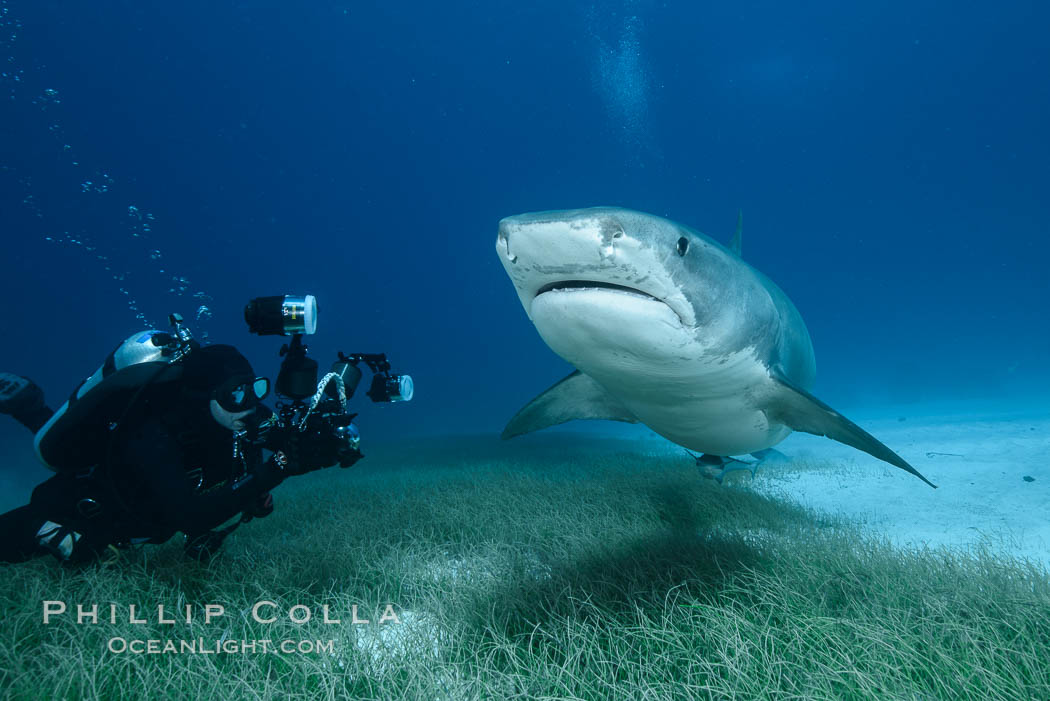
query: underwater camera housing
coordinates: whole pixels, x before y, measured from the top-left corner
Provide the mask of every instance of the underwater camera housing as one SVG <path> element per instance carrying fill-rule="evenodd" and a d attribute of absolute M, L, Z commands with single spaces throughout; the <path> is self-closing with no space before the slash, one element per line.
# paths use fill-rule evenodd
<path fill-rule="evenodd" d="M 277 403 L 276 414 L 259 427 L 259 439 L 265 447 L 272 449 L 283 444 L 291 432 L 312 434 L 312 438 L 336 449 L 341 467 L 347 467 L 361 457 L 359 450 L 360 435 L 352 420 L 358 415 L 347 413 L 346 404 L 356 390 L 363 375 L 359 365 L 363 362 L 374 374 L 367 395 L 375 402 L 410 401 L 415 393 L 411 376 L 393 374 L 385 354 L 358 353 L 347 355 L 340 351 L 329 372 L 318 382 L 318 362 L 307 355 L 308 349 L 302 337 L 316 332 L 317 307 L 314 295 L 253 298 L 245 308 L 245 318 L 251 332 L 261 335 L 292 335 L 290 343 L 283 344 L 279 352 L 282 360 L 275 386 L 277 395 L 290 399 L 290 403 Z"/>

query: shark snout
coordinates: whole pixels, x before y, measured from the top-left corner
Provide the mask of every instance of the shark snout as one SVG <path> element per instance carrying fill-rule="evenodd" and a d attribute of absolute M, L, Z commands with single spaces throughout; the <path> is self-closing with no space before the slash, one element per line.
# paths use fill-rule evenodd
<path fill-rule="evenodd" d="M 499 224 L 496 246 L 504 265 L 522 264 L 534 268 L 561 268 L 574 267 L 578 269 L 607 267 L 612 261 L 618 244 L 624 242 L 625 228 L 617 218 L 606 210 L 596 209 L 530 213 L 503 218 Z"/>
<path fill-rule="evenodd" d="M 577 284 L 581 281 L 623 283 L 616 247 L 626 244 L 628 238 L 619 222 L 604 209 L 579 210 L 539 212 L 506 217 L 499 222 L 496 247 L 501 262 L 514 285 L 523 306 L 530 313 L 533 298 L 557 283 Z"/>

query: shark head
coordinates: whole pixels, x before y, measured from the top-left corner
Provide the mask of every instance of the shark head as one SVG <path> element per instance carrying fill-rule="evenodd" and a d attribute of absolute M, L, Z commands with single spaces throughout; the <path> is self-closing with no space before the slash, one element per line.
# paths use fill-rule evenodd
<path fill-rule="evenodd" d="M 564 359 L 595 378 L 610 378 L 644 364 L 649 373 L 676 375 L 689 362 L 705 355 L 747 351 L 760 355 L 769 352 L 770 326 L 777 318 L 772 300 L 756 273 L 727 249 L 699 232 L 663 218 L 631 210 L 604 208 L 543 212 L 508 217 L 500 222 L 496 248 L 525 310 L 546 343 Z"/>

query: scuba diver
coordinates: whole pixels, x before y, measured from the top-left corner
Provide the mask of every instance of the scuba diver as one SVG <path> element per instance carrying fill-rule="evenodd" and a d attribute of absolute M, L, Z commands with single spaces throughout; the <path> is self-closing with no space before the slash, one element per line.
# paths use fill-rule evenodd
<path fill-rule="evenodd" d="M 256 376 L 248 360 L 231 345 L 198 345 L 175 314 L 170 317 L 175 333 L 148 331 L 134 334 L 116 349 L 97 372 L 82 383 L 58 412 L 46 407 L 41 389 L 25 377 L 0 372 L 0 409 L 34 432 L 37 457 L 58 473 L 34 488 L 29 504 L 0 515 L 0 562 L 20 562 L 49 552 L 64 563 L 86 563 L 141 543 L 165 543 L 178 531 L 186 535 L 186 554 L 204 562 L 217 552 L 226 536 L 242 523 L 269 515 L 274 510 L 271 491 L 286 478 L 337 464 L 347 468 L 361 458 L 358 432 L 345 406 L 362 375 L 356 364 L 364 360 L 375 373 L 369 395 L 375 402 L 412 399 L 412 378 L 390 374 L 384 355 L 340 355 L 331 372 L 317 384 L 317 362 L 307 357 L 301 337 L 315 329 L 316 302 L 310 296 L 254 299 L 245 312 L 251 329 L 260 335 L 293 334 L 292 344 L 281 349 L 284 357 L 277 383 L 278 394 L 293 401 L 278 405 L 277 414 L 261 403 L 271 390 L 268 378 Z M 240 513 L 240 520 L 223 528 L 218 527 Z M 303 323 L 304 307 L 312 316 Z"/>
<path fill-rule="evenodd" d="M 279 449 L 263 461 L 261 446 L 246 445 L 236 435 L 260 424 L 270 413 L 261 402 L 268 392 L 269 381 L 256 377 L 248 360 L 230 345 L 212 345 L 193 349 L 185 358 L 180 380 L 146 388 L 120 423 L 98 439 L 107 442 L 105 459 L 95 470 L 60 472 L 36 487 L 28 504 L 0 516 L 0 561 L 16 562 L 49 552 L 64 561 L 82 562 L 94 559 L 110 548 L 137 543 L 163 543 L 180 530 L 186 535 L 189 555 L 206 560 L 218 547 L 228 531 L 213 529 L 240 512 L 243 520 L 266 516 L 274 510 L 270 491 L 290 475 L 301 474 L 339 461 L 335 454 L 326 455 L 322 445 L 297 451 Z M 42 402 L 42 391 L 26 380 L 20 394 L 9 403 L 16 419 L 27 418 L 31 429 L 48 413 Z"/>

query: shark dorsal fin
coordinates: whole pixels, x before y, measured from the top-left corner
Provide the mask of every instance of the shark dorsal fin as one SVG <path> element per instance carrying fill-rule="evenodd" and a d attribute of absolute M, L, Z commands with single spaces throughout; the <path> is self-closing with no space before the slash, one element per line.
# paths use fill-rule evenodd
<path fill-rule="evenodd" d="M 742 210 L 738 210 L 738 219 L 736 229 L 729 247 L 737 256 L 742 258 Z"/>

